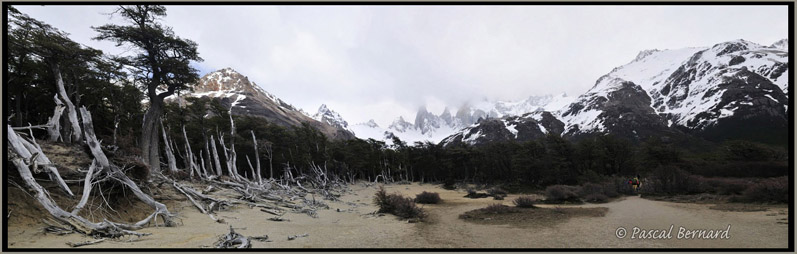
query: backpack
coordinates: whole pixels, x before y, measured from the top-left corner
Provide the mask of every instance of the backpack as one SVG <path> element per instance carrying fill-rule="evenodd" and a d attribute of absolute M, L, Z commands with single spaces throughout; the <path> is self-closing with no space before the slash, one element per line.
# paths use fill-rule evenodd
<path fill-rule="evenodd" d="M 634 178 L 632 184 L 635 185 L 639 185 L 639 180 L 638 178 Z"/>

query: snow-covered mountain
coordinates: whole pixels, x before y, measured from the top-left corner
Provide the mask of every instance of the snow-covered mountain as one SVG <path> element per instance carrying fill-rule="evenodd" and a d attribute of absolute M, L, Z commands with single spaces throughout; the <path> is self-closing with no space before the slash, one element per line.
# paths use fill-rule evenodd
<path fill-rule="evenodd" d="M 430 141 L 435 143 L 465 128 L 474 124 L 481 119 L 491 119 L 509 116 L 519 116 L 531 112 L 540 112 L 546 110 L 557 110 L 562 108 L 575 98 L 563 94 L 556 96 L 551 95 L 539 96 L 532 96 L 523 100 L 515 101 L 494 101 L 482 100 L 475 103 L 464 103 L 453 116 L 448 106 L 438 115 L 428 111 L 425 107 L 420 107 L 416 114 L 414 121 L 410 122 L 401 117 L 396 118 L 387 128 L 381 128 L 373 122 L 368 122 L 374 124 L 357 124 L 351 127 L 357 137 L 365 139 L 370 138 L 391 143 L 393 135 L 410 144 L 419 141 Z"/>
<path fill-rule="evenodd" d="M 788 51 L 767 47 L 744 40 L 736 40 L 717 44 L 708 48 L 691 48 L 675 50 L 653 51 L 644 51 L 632 62 L 617 68 L 598 80 L 593 88 L 578 98 L 567 110 L 562 112 L 561 119 L 567 124 L 566 132 L 574 131 L 573 127 L 578 127 L 580 132 L 600 131 L 607 126 L 600 124 L 608 115 L 595 107 L 606 101 L 618 101 L 629 102 L 628 98 L 609 98 L 611 94 L 628 86 L 644 91 L 650 98 L 650 106 L 656 114 L 664 116 L 668 126 L 672 125 L 701 130 L 714 125 L 721 119 L 731 117 L 738 111 L 744 111 L 749 108 L 756 108 L 785 117 L 785 111 L 788 104 L 786 96 L 788 85 Z"/>
<path fill-rule="evenodd" d="M 333 110 L 329 109 L 326 104 L 322 104 L 319 108 L 317 113 L 311 117 L 316 120 L 344 130 L 348 130 L 350 131 L 349 127 L 348 122 L 343 119 L 338 113 Z"/>
<path fill-rule="evenodd" d="M 788 51 L 789 43 L 788 39 L 782 39 L 772 44 L 770 47 Z"/>
<path fill-rule="evenodd" d="M 770 46 L 764 46 L 744 40 L 736 40 L 717 44 L 710 47 L 687 48 L 674 50 L 647 50 L 640 52 L 636 58 L 628 64 L 618 67 L 598 79 L 593 87 L 563 108 L 549 111 L 565 125 L 561 135 L 572 138 L 592 134 L 612 133 L 640 140 L 649 137 L 678 136 L 686 133 L 713 140 L 722 140 L 730 138 L 750 138 L 767 142 L 784 137 L 787 131 L 788 87 L 788 40 L 782 40 Z M 453 143 L 480 139 L 460 133 L 447 138 L 443 143 Z M 512 118 L 505 117 L 501 119 L 507 123 L 506 132 L 512 132 Z M 472 130 L 480 127 L 471 125 Z M 481 136 L 492 135 L 483 132 Z"/>
<path fill-rule="evenodd" d="M 267 92 L 246 77 L 231 68 L 225 68 L 205 75 L 193 86 L 193 91 L 179 95 L 170 96 L 167 100 L 186 103 L 185 97 L 191 97 L 210 98 L 219 101 L 223 107 L 229 108 L 233 115 L 250 115 L 264 118 L 273 123 L 284 126 L 299 126 L 306 122 L 331 138 L 340 138 L 347 139 L 355 137 L 345 128 L 345 121 L 343 121 L 343 128 L 336 122 L 319 121 L 310 117 L 303 111 Z M 330 110 L 330 119 L 335 120 L 334 115 L 338 115 Z"/>
<path fill-rule="evenodd" d="M 471 145 L 500 141 L 508 141 L 513 140 L 523 142 L 537 139 L 545 136 L 550 132 L 559 133 L 563 132 L 564 124 L 560 121 L 548 111 L 536 111 L 518 116 L 508 116 L 501 118 L 495 118 L 483 120 L 476 124 L 466 127 L 443 139 L 441 143 L 447 146 L 463 143 Z"/>

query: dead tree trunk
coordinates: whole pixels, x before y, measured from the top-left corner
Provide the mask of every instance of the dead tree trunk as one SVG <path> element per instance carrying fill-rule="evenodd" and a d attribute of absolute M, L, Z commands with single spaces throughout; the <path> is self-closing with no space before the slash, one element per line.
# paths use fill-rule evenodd
<path fill-rule="evenodd" d="M 21 158 L 15 158 L 11 161 L 16 167 L 26 186 L 34 192 L 36 200 L 58 221 L 70 226 L 75 231 L 88 235 L 106 237 L 117 237 L 125 235 L 135 235 L 140 236 L 149 234 L 138 233 L 119 228 L 116 224 L 108 222 L 96 223 L 91 222 L 75 214 L 67 212 L 59 207 L 50 197 L 49 193 L 40 185 L 35 180 L 31 172 L 28 167 Z"/>
<path fill-rule="evenodd" d="M 258 148 L 257 141 L 254 134 L 254 133 L 253 129 L 251 132 L 253 140 L 253 144 L 255 152 L 256 162 L 256 175 L 258 183 L 262 185 L 262 180 L 260 162 Z"/>
<path fill-rule="evenodd" d="M 90 166 L 84 181 L 84 187 L 81 199 L 77 205 L 73 209 L 71 213 L 77 215 L 81 210 L 87 203 L 91 192 L 92 186 L 91 179 L 92 181 L 96 167 L 96 160 L 93 160 Z"/>
<path fill-rule="evenodd" d="M 117 146 L 117 134 L 120 121 L 118 112 L 114 117 L 114 124 L 112 144 L 115 146 Z"/>
<path fill-rule="evenodd" d="M 273 165 L 273 152 L 271 143 L 268 143 L 266 146 L 266 153 L 268 157 L 269 162 L 270 178 L 271 179 L 273 180 L 274 178 Z"/>
<path fill-rule="evenodd" d="M 63 112 L 65 108 L 64 104 L 58 99 L 58 95 L 54 95 L 54 100 L 56 104 L 56 108 L 55 108 L 53 116 L 49 120 L 47 124 L 47 128 L 49 139 L 49 141 L 54 142 L 58 140 L 61 136 L 60 131 L 60 119 Z"/>
<path fill-rule="evenodd" d="M 230 136 L 230 145 L 229 156 L 227 157 L 228 161 L 229 168 L 231 172 L 231 176 L 235 179 L 241 180 L 239 179 L 243 178 L 238 174 L 237 165 L 237 154 L 235 150 L 235 143 L 234 145 L 235 137 L 235 129 L 234 122 L 232 116 L 232 107 L 229 112 L 229 116 L 231 129 Z M 227 150 L 225 147 L 225 155 L 227 155 Z"/>
<path fill-rule="evenodd" d="M 86 107 L 81 107 L 81 115 L 83 118 L 83 124 L 85 133 L 87 134 L 85 138 L 86 143 L 95 159 L 101 168 L 101 170 L 109 170 L 110 162 L 102 151 L 98 141 L 94 133 L 92 120 L 91 116 L 85 108 Z"/>
<path fill-rule="evenodd" d="M 200 154 L 201 165 L 202 175 L 201 173 L 202 178 L 204 178 L 208 177 L 208 173 L 207 169 L 205 165 L 206 165 L 206 161 L 202 152 L 198 153 Z"/>
<path fill-rule="evenodd" d="M 167 136 L 165 129 L 161 120 L 161 129 L 164 141 L 165 151 L 167 158 L 167 164 L 170 172 L 174 173 L 178 172 L 177 171 L 176 161 L 174 155 L 173 150 L 170 143 L 171 143 Z"/>
<path fill-rule="evenodd" d="M 250 175 L 253 181 L 255 181 L 257 176 L 256 175 L 254 167 L 253 167 L 249 158 L 247 154 L 246 156 L 245 156 L 251 172 Z"/>
<path fill-rule="evenodd" d="M 97 167 L 96 160 L 93 160 L 86 175 L 84 182 L 84 188 L 80 202 L 77 204 L 71 213 L 77 215 L 80 211 L 86 204 L 90 195 L 92 187 L 92 180 Z"/>
<path fill-rule="evenodd" d="M 130 188 L 134 195 L 142 201 L 156 210 L 154 213 L 147 218 L 133 225 L 132 228 L 140 228 L 148 223 L 158 215 L 160 215 L 168 227 L 174 224 L 172 218 L 175 216 L 170 213 L 165 205 L 156 201 L 151 197 L 143 192 L 139 187 L 116 166 L 111 164 L 105 155 L 101 150 L 96 139 L 93 129 L 93 125 L 91 116 L 85 107 L 81 107 L 81 113 L 83 120 L 86 142 L 99 165 L 102 171 L 106 172 L 121 183 Z"/>
<path fill-rule="evenodd" d="M 75 106 L 69 98 L 64 86 L 64 84 L 60 70 L 59 65 L 57 64 L 52 64 L 51 68 L 56 79 L 56 85 L 58 89 L 58 93 L 64 101 L 67 107 L 67 111 L 68 117 L 71 127 L 72 141 L 77 141 L 81 140 L 81 136 L 82 132 L 79 124 L 77 116 L 77 112 Z"/>
<path fill-rule="evenodd" d="M 195 170 L 197 173 L 197 175 L 201 175 L 201 174 L 198 169 L 198 168 L 194 162 L 194 156 L 190 146 L 189 139 L 188 141 L 186 130 L 185 132 L 185 127 L 183 124 L 182 130 L 184 137 L 186 145 L 186 150 L 188 158 L 190 174 L 191 178 L 193 178 Z"/>
<path fill-rule="evenodd" d="M 56 182 L 70 197 L 74 195 L 61 177 L 57 169 L 41 150 L 41 149 L 35 146 L 19 136 L 10 125 L 8 125 L 7 132 L 9 147 L 27 161 L 34 165 L 34 171 L 38 171 L 39 166 L 43 167 L 51 180 Z"/>
<path fill-rule="evenodd" d="M 237 167 L 235 163 L 235 153 L 234 148 L 232 149 L 228 149 L 225 144 L 223 138 L 223 134 L 219 137 L 219 141 L 221 145 L 225 155 L 226 161 L 227 170 L 229 175 L 232 179 L 238 180 L 240 179 L 236 172 L 237 172 Z"/>
<path fill-rule="evenodd" d="M 215 172 L 217 176 L 221 176 L 222 175 L 222 171 L 219 156 L 218 158 L 218 154 L 215 142 L 214 137 L 215 136 L 211 135 L 211 146 L 213 153 L 213 157 L 216 170 L 216 172 Z"/>

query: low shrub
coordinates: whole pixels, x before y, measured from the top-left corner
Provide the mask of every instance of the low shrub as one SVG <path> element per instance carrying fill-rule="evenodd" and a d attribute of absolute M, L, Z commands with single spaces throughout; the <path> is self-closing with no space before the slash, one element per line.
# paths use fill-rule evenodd
<path fill-rule="evenodd" d="M 620 196 L 620 194 L 617 190 L 617 189 L 612 182 L 608 182 L 602 185 L 603 189 L 603 194 L 607 196 L 609 198 L 615 198 Z"/>
<path fill-rule="evenodd" d="M 562 202 L 578 202 L 580 201 L 577 194 L 578 188 L 573 186 L 559 185 L 553 185 L 546 188 L 545 193 L 546 201 L 555 203 Z"/>
<path fill-rule="evenodd" d="M 608 197 L 605 195 L 601 193 L 594 193 L 586 195 L 583 199 L 584 199 L 584 201 L 592 203 L 604 203 L 608 201 Z"/>
<path fill-rule="evenodd" d="M 383 187 L 380 187 L 380 189 L 375 195 L 374 202 L 379 208 L 379 213 L 389 213 L 405 219 L 414 218 L 424 219 L 426 215 L 422 209 L 416 206 L 415 202 L 410 198 L 406 198 L 396 194 L 387 194 Z"/>
<path fill-rule="evenodd" d="M 642 184 L 640 192 L 644 194 L 657 195 L 667 195 L 690 194 L 702 193 L 706 192 L 709 188 L 704 177 L 689 174 L 689 173 L 675 166 L 662 166 L 654 169 L 650 177 L 642 180 Z"/>
<path fill-rule="evenodd" d="M 518 207 L 523 208 L 535 208 L 534 204 L 536 203 L 536 200 L 529 196 L 520 196 L 513 200 L 513 204 Z"/>
<path fill-rule="evenodd" d="M 705 182 L 708 187 L 710 192 L 721 195 L 736 195 L 741 194 L 754 183 L 744 179 L 720 178 L 704 178 Z"/>
<path fill-rule="evenodd" d="M 617 189 L 618 189 L 614 182 L 610 181 L 601 184 L 595 183 L 587 183 L 581 186 L 578 192 L 579 197 L 584 201 L 593 202 L 599 201 L 600 202 L 606 202 L 610 198 L 615 198 L 620 196 L 620 194 Z M 632 191 L 629 186 L 629 191 L 633 192 Z"/>
<path fill-rule="evenodd" d="M 591 194 L 599 193 L 603 193 L 604 191 L 604 187 L 605 186 L 594 183 L 587 183 L 583 185 L 582 185 L 578 192 L 578 195 L 583 198 Z"/>
<path fill-rule="evenodd" d="M 787 203 L 789 200 L 789 188 L 788 177 L 769 178 L 759 182 L 751 186 L 743 192 L 741 200 L 746 202 L 763 203 Z"/>
<path fill-rule="evenodd" d="M 447 179 L 444 183 L 442 187 L 443 189 L 448 190 L 455 190 L 457 188 L 454 181 L 449 179 Z"/>
<path fill-rule="evenodd" d="M 425 191 L 421 193 L 416 195 L 415 201 L 416 203 L 425 204 L 437 204 L 441 202 L 442 200 L 439 195 L 438 193 L 427 192 Z"/>
<path fill-rule="evenodd" d="M 467 190 L 467 195 L 465 196 L 464 197 L 476 199 L 477 198 L 485 198 L 490 196 L 489 194 L 485 193 L 480 193 L 473 189 L 469 188 Z"/>
<path fill-rule="evenodd" d="M 507 196 L 508 192 L 500 188 L 496 187 L 494 188 L 489 189 L 487 193 L 495 199 L 493 200 L 502 200 Z"/>
<path fill-rule="evenodd" d="M 486 207 L 481 209 L 483 211 L 487 213 L 497 214 L 501 214 L 510 213 L 514 211 L 508 206 L 501 204 L 491 204 Z"/>
<path fill-rule="evenodd" d="M 501 195 L 505 196 L 509 193 L 508 192 L 500 188 L 496 187 L 488 190 L 488 194 L 492 195 L 490 196 Z"/>

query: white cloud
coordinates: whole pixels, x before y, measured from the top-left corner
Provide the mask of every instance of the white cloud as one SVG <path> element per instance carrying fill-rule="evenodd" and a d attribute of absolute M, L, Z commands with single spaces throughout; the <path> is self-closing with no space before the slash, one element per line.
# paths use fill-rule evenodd
<path fill-rule="evenodd" d="M 598 77 L 633 59 L 639 51 L 652 48 L 665 49 L 710 45 L 740 38 L 767 45 L 788 35 L 788 12 L 786 6 L 167 6 L 168 16 L 163 20 L 180 36 L 198 42 L 200 55 L 206 60 L 197 65 L 203 73 L 231 66 L 282 99 L 312 113 L 322 102 L 339 112 L 351 123 L 364 122 L 373 117 L 381 125 L 389 124 L 399 114 L 410 120 L 419 106 L 425 104 L 430 111 L 438 114 L 446 104 L 454 109 L 467 100 L 489 99 L 518 99 L 533 95 L 567 93 L 575 96 L 590 88 Z M 89 27 L 112 22 L 107 15 L 114 6 L 17 6 L 20 10 L 70 33 L 73 40 L 116 54 L 123 52 L 111 43 L 89 40 L 97 34 Z"/>

